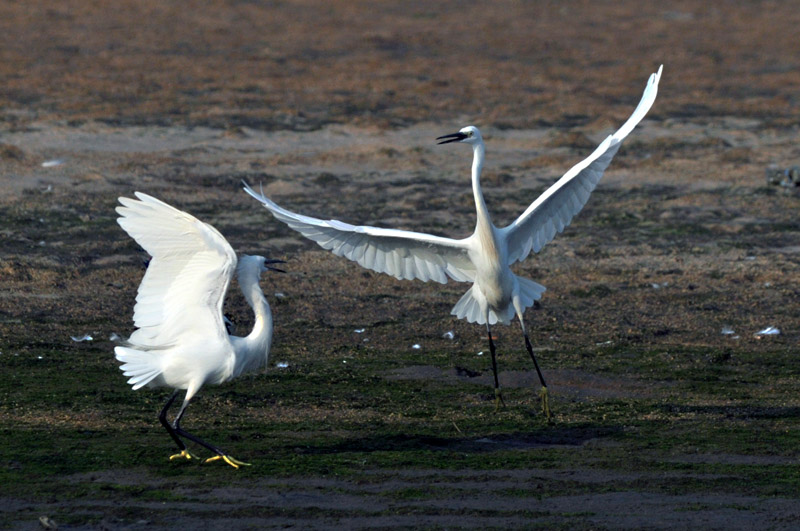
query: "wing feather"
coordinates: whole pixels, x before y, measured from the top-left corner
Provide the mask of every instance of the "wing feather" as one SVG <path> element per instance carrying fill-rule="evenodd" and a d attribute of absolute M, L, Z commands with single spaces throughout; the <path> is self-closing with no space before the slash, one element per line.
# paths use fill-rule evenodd
<path fill-rule="evenodd" d="M 134 323 L 137 329 L 130 337 L 130 342 L 140 346 L 163 347 L 172 343 L 184 332 L 201 330 L 207 333 L 226 334 L 222 318 L 222 303 L 237 263 L 236 255 L 226 240 L 216 229 L 192 216 L 148 195 L 136 192 L 137 199 L 119 198 L 121 205 L 117 207 L 119 225 L 152 257 L 138 290 L 134 310 Z"/>
<path fill-rule="evenodd" d="M 243 190 L 263 204 L 277 219 L 334 254 L 348 258 L 368 269 L 381 273 L 387 273 L 399 279 L 433 280 L 446 284 L 448 276 L 457 281 L 474 280 L 475 269 L 468 255 L 467 239 L 457 240 L 420 233 L 366 226 L 357 226 L 335 220 L 323 220 L 295 213 L 281 207 L 262 194 L 254 191 L 246 182 Z"/>
<path fill-rule="evenodd" d="M 538 252 L 570 223 L 572 219 L 583 207 L 619 148 L 624 139 L 644 117 L 654 103 L 663 66 L 657 72 L 651 75 L 640 102 L 632 114 L 619 130 L 605 139 L 590 156 L 572 168 L 528 207 L 522 215 L 509 225 L 501 230 L 507 242 L 509 251 L 509 264 L 525 259 L 531 250 Z"/>

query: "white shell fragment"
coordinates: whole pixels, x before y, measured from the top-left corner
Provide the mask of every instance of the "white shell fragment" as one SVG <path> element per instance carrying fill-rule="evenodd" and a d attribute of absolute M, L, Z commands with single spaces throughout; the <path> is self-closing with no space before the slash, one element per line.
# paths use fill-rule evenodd
<path fill-rule="evenodd" d="M 777 328 L 773 326 L 770 326 L 754 334 L 755 336 L 776 335 L 780 335 L 781 331 Z"/>

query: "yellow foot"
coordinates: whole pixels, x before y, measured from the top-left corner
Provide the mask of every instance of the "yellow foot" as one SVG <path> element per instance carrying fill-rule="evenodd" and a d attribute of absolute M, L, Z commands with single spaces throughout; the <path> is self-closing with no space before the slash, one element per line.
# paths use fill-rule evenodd
<path fill-rule="evenodd" d="M 188 461 L 193 459 L 197 459 L 197 457 L 192 454 L 185 449 L 180 452 L 182 453 L 172 455 L 169 459 L 170 461 L 178 459 L 185 459 Z"/>
<path fill-rule="evenodd" d="M 237 469 L 241 466 L 251 466 L 250 463 L 243 462 L 236 459 L 230 456 L 226 455 L 218 455 L 213 457 L 212 457 L 205 460 L 204 463 L 208 463 L 213 462 L 218 460 L 222 460 L 231 466 Z"/>
<path fill-rule="evenodd" d="M 548 422 L 552 422 L 552 414 L 550 409 L 549 400 L 549 395 L 548 390 L 546 386 L 542 386 L 539 395 L 541 399 L 542 403 L 542 408 Z"/>
<path fill-rule="evenodd" d="M 500 388 L 496 388 L 495 391 L 495 406 L 496 406 L 495 410 L 498 411 L 500 410 L 501 406 L 504 407 L 506 406 L 504 401 L 502 395 Z"/>

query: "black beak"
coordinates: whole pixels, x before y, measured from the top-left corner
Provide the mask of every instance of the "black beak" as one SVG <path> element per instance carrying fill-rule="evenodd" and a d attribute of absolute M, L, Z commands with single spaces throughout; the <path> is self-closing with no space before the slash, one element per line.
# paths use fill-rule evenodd
<path fill-rule="evenodd" d="M 436 140 L 439 140 L 438 145 L 454 142 L 458 142 L 463 140 L 467 138 L 466 134 L 461 132 L 446 135 L 438 137 Z"/>
<path fill-rule="evenodd" d="M 282 260 L 272 259 L 265 259 L 264 265 L 265 269 L 272 271 L 283 273 L 287 272 L 283 270 L 278 268 L 273 267 L 272 268 L 270 264 L 286 263 L 286 262 Z"/>

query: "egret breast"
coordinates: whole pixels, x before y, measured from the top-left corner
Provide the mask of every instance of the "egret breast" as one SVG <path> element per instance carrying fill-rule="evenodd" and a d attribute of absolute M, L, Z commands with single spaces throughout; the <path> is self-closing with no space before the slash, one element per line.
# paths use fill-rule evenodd
<path fill-rule="evenodd" d="M 499 245 L 491 227 L 479 226 L 476 232 L 478 238 L 479 248 L 472 259 L 476 267 L 476 277 L 475 284 L 484 296 L 490 308 L 497 311 L 502 311 L 510 304 L 513 291 L 513 274 L 508 267 L 505 254 Z"/>

